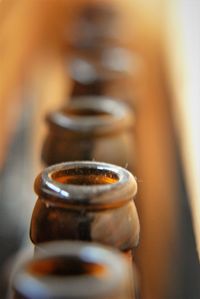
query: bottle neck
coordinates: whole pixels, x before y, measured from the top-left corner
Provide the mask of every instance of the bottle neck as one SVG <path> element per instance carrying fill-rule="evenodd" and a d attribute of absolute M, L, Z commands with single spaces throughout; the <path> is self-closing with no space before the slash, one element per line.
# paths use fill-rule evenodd
<path fill-rule="evenodd" d="M 32 241 L 35 245 L 45 241 L 58 240 L 79 240 L 97 242 L 115 247 L 122 251 L 134 248 L 138 244 L 140 227 L 137 213 L 133 198 L 137 190 L 137 185 L 135 180 L 131 173 L 124 169 L 118 166 L 101 162 L 82 161 L 76 162 L 68 162 L 59 164 L 46 168 L 37 178 L 35 184 L 35 191 L 39 196 L 34 209 L 31 222 L 30 236 Z"/>
<path fill-rule="evenodd" d="M 89 243 L 71 242 L 65 242 L 54 242 L 46 244 L 41 244 L 34 259 L 27 261 L 19 268 L 14 277 L 13 286 L 15 294 L 12 298 L 51 299 L 55 298 L 60 299 L 92 299 L 97 297 L 100 299 L 110 298 L 129 299 L 128 295 L 130 291 L 129 269 L 126 261 L 123 256 L 113 250 L 107 249 L 102 246 Z"/>
<path fill-rule="evenodd" d="M 66 36 L 67 42 L 69 44 L 75 49 L 83 50 L 87 51 L 88 50 L 94 50 L 98 49 L 107 44 L 119 41 L 119 28 L 123 27 L 120 24 L 121 19 L 120 12 L 117 6 L 104 1 L 102 2 L 86 5 L 81 9 L 74 19 L 74 24 L 71 29 L 71 33 L 70 36 Z"/>
<path fill-rule="evenodd" d="M 103 135 L 115 133 L 119 133 L 132 127 L 134 123 L 134 116 L 132 111 L 125 104 L 108 97 L 100 96 L 89 96 L 85 97 L 79 97 L 73 98 L 67 106 L 60 110 L 50 114 L 47 117 L 47 121 L 50 127 L 54 132 L 54 134 L 59 134 L 63 136 L 66 132 L 67 134 L 71 133 L 75 136 L 77 134 L 87 136 L 91 138 L 98 135 Z"/>
<path fill-rule="evenodd" d="M 77 162 L 68 162 L 54 165 L 47 168 L 38 176 L 35 182 L 35 190 L 41 199 L 48 201 L 49 204 L 56 205 L 64 207 L 65 205 L 73 209 L 95 210 L 112 209 L 119 207 L 131 202 L 137 191 L 137 184 L 132 174 L 124 168 L 114 165 L 102 162 L 84 161 L 79 161 Z"/>

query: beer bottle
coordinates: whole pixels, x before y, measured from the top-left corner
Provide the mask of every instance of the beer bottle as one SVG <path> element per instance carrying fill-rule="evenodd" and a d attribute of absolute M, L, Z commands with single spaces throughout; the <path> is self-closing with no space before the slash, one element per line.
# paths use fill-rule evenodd
<path fill-rule="evenodd" d="M 115 97 L 117 99 L 127 100 L 129 104 L 133 104 L 134 91 L 133 84 L 133 78 L 137 69 L 138 61 L 137 56 L 130 48 L 130 32 L 127 32 L 124 7 L 123 8 L 116 4 L 107 2 L 95 3 L 90 2 L 77 12 L 72 25 L 70 35 L 64 37 L 67 42 L 68 48 L 63 50 L 68 52 L 68 73 L 72 80 L 71 84 L 72 88 L 71 93 L 72 97 L 91 95 L 103 95 Z M 71 50 L 69 52 L 69 44 Z"/>
<path fill-rule="evenodd" d="M 125 35 L 127 40 L 128 34 L 122 35 L 122 30 L 124 25 L 123 20 L 123 14 L 119 7 L 113 3 L 107 1 L 107 3 L 103 3 L 91 2 L 81 7 L 74 17 L 73 23 L 71 27 L 70 35 L 64 37 L 64 44 L 70 45 L 73 50 L 80 53 L 84 54 L 93 53 L 97 53 L 101 50 L 109 47 L 114 44 L 118 46 L 123 39 Z"/>
<path fill-rule="evenodd" d="M 129 51 L 125 49 L 118 47 L 113 46 L 107 49 L 102 49 L 99 53 L 95 55 L 85 56 L 81 56 L 73 57 L 69 62 L 69 72 L 72 82 L 72 88 L 71 93 L 72 97 L 82 96 L 89 95 L 101 95 L 115 98 L 117 100 L 121 100 L 126 102 L 130 107 L 130 108 L 134 108 L 134 100 L 135 96 L 134 91 L 134 73 L 137 69 L 138 62 L 138 58 Z"/>
<path fill-rule="evenodd" d="M 115 250 L 91 243 L 83 242 L 78 242 L 58 241 L 39 245 L 37 253 L 33 258 L 22 263 L 18 268 L 14 275 L 12 282 L 13 292 L 12 299 L 97 299 L 131 299 L 131 293 L 129 271 L 129 266 L 122 254 Z"/>
<path fill-rule="evenodd" d="M 42 160 L 45 165 L 51 165 L 57 163 L 68 161 L 87 160 L 93 160 L 102 161 L 115 164 L 124 167 L 126 166 L 129 170 L 133 171 L 134 167 L 134 160 L 135 156 L 134 149 L 133 131 L 134 123 L 134 115 L 128 107 L 124 103 L 116 101 L 110 98 L 98 96 L 88 96 L 86 97 L 78 97 L 74 99 L 63 109 L 51 113 L 47 116 L 48 132 L 42 150 Z"/>
<path fill-rule="evenodd" d="M 35 190 L 38 196 L 31 220 L 30 235 L 32 242 L 36 245 L 46 241 L 59 240 L 80 240 L 97 242 L 117 248 L 122 251 L 126 252 L 131 251 L 138 244 L 139 236 L 139 223 L 138 216 L 133 199 L 137 189 L 137 184 L 132 174 L 125 169 L 114 165 L 101 162 L 82 161 L 57 164 L 47 168 L 36 178 L 35 185 Z"/>

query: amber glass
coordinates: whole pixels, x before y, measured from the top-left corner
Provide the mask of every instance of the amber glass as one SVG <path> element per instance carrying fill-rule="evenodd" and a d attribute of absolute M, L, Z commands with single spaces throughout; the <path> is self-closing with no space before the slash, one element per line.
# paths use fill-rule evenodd
<path fill-rule="evenodd" d="M 12 284 L 14 293 L 12 298 L 15 299 L 94 299 L 131 299 L 131 293 L 129 271 L 129 265 L 122 255 L 118 251 L 95 244 L 80 242 L 72 242 L 62 241 L 60 242 L 51 242 L 44 244 L 40 244 L 38 248 L 37 253 L 34 258 L 22 263 L 15 273 Z"/>
<path fill-rule="evenodd" d="M 137 62 L 131 50 L 128 50 L 128 45 L 130 45 L 130 35 L 125 27 L 124 20 L 124 13 L 116 3 L 106 2 L 99 3 L 95 2 L 91 3 L 79 11 L 74 19 L 74 24 L 71 30 L 71 35 L 65 37 L 72 48 L 68 65 L 69 74 L 72 80 L 72 96 L 101 95 L 113 96 L 128 101 L 132 106 L 133 100 L 133 77 L 137 66 Z"/>
<path fill-rule="evenodd" d="M 64 46 L 71 46 L 75 50 L 81 50 L 83 54 L 88 51 L 95 51 L 107 47 L 114 43 L 118 45 L 120 40 L 125 34 L 122 35 L 123 21 L 121 12 L 118 6 L 113 3 L 109 2 L 105 3 L 105 1 L 102 3 L 95 1 L 92 4 L 91 0 L 88 5 L 84 5 L 80 10 L 76 12 L 73 21 L 69 35 L 64 34 Z"/>
<path fill-rule="evenodd" d="M 46 166 L 67 161 L 93 160 L 102 161 L 115 164 L 127 168 L 132 171 L 134 167 L 134 160 L 135 156 L 134 149 L 133 133 L 134 117 L 129 108 L 124 104 L 105 97 L 80 97 L 71 101 L 68 106 L 59 111 L 54 112 L 48 115 L 47 119 L 48 127 L 48 132 L 42 150 L 42 160 Z"/>
<path fill-rule="evenodd" d="M 89 55 L 85 55 L 73 57 L 69 63 L 69 70 L 72 81 L 72 89 L 71 93 L 73 97 L 79 96 L 96 95 L 101 95 L 113 97 L 117 99 L 126 101 L 133 109 L 134 101 L 134 91 L 135 89 L 133 85 L 134 72 L 136 72 L 137 68 L 138 62 L 134 55 L 129 51 L 125 49 L 118 47 L 113 47 L 102 49 L 96 53 L 96 52 Z"/>
<path fill-rule="evenodd" d="M 47 168 L 36 178 L 35 185 L 35 190 L 38 195 L 38 199 L 33 212 L 30 231 L 30 235 L 32 242 L 36 245 L 45 241 L 58 240 L 81 240 L 97 242 L 115 247 L 123 251 L 131 250 L 138 244 L 139 234 L 139 221 L 133 198 L 136 193 L 137 185 L 135 180 L 132 174 L 123 168 L 110 164 L 98 162 L 81 162 L 71 162 L 58 164 Z"/>

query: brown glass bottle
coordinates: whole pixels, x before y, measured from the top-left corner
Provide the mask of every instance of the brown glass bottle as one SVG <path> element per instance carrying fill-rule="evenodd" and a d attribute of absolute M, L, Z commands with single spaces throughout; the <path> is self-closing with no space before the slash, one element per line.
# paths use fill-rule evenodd
<path fill-rule="evenodd" d="M 52 113 L 47 116 L 48 130 L 47 136 L 42 149 L 42 160 L 45 165 L 51 165 L 57 163 L 68 161 L 87 160 L 93 160 L 102 161 L 115 164 L 127 168 L 132 171 L 134 167 L 134 157 L 135 159 L 133 134 L 134 116 L 128 107 L 124 104 L 105 97 L 80 97 L 71 101 L 68 106 L 58 111 Z"/>
<path fill-rule="evenodd" d="M 67 35 L 65 31 L 64 34 L 63 47 L 71 47 L 75 51 L 83 54 L 94 53 L 111 46 L 112 44 L 118 45 L 125 39 L 124 37 L 128 38 L 128 34 L 122 30 L 124 26 L 123 14 L 119 7 L 113 3 L 106 2 L 98 3 L 96 1 L 93 3 L 91 2 L 85 5 L 74 15 L 73 24 L 71 24 L 71 30 Z"/>
<path fill-rule="evenodd" d="M 80 57 L 79 56 L 72 58 L 69 64 L 69 70 L 72 81 L 72 89 L 71 93 L 72 97 L 80 96 L 93 95 L 102 95 L 116 98 L 117 99 L 126 101 L 129 106 L 133 108 L 134 102 L 134 90 L 133 81 L 134 73 L 137 69 L 137 60 L 131 52 L 125 49 L 113 46 L 109 48 L 103 49 L 96 54 L 90 54 L 89 57 L 85 55 Z"/>
<path fill-rule="evenodd" d="M 19 267 L 14 276 L 12 284 L 13 288 L 13 294 L 12 299 L 97 299 L 131 299 L 131 293 L 129 272 L 129 268 L 128 264 L 122 255 L 118 251 L 95 244 L 80 242 L 69 242 L 63 241 L 61 242 L 52 242 L 40 245 L 34 258 L 25 262 Z"/>
<path fill-rule="evenodd" d="M 70 36 L 66 36 L 67 44 L 72 46 L 68 63 L 68 68 L 69 74 L 72 80 L 72 89 L 71 93 L 72 97 L 77 96 L 98 95 L 111 96 L 128 101 L 132 106 L 133 100 L 133 77 L 138 65 L 136 57 L 130 49 L 130 32 L 128 33 L 125 24 L 124 11 L 115 3 L 104 2 L 100 3 L 95 2 L 91 2 L 78 12 L 74 19 L 71 30 Z"/>
<path fill-rule="evenodd" d="M 31 222 L 30 235 L 32 242 L 36 245 L 45 241 L 58 240 L 80 240 L 97 242 L 115 247 L 123 251 L 127 251 L 131 250 L 138 244 L 139 234 L 139 221 L 133 198 L 136 193 L 137 185 L 135 180 L 131 173 L 123 168 L 110 164 L 98 162 L 81 162 L 71 162 L 58 164 L 47 168 L 36 178 L 35 185 L 35 190 L 38 195 L 38 199 L 34 209 Z"/>

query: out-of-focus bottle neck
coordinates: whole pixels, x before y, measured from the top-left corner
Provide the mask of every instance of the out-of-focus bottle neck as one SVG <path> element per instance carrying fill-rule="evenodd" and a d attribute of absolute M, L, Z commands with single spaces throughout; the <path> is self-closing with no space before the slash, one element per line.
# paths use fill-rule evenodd
<path fill-rule="evenodd" d="M 84 96 L 79 97 L 75 97 L 67 106 L 62 108 L 61 110 L 50 113 L 47 117 L 48 124 L 55 134 L 62 135 L 66 133 L 69 135 L 69 133 L 73 134 L 74 136 L 82 134 L 83 135 L 92 138 L 97 135 L 115 134 L 123 131 L 130 128 L 134 126 L 134 115 L 127 105 L 121 102 L 111 98 L 103 96 Z"/>
<path fill-rule="evenodd" d="M 91 299 L 95 298 L 104 299 L 130 299 L 130 273 L 128 264 L 125 258 L 118 252 L 108 248 L 98 245 L 89 243 L 60 241 L 40 245 L 37 251 L 37 255 L 32 259 L 23 263 L 16 272 L 13 279 L 14 299 L 29 299 L 56 299 Z"/>

